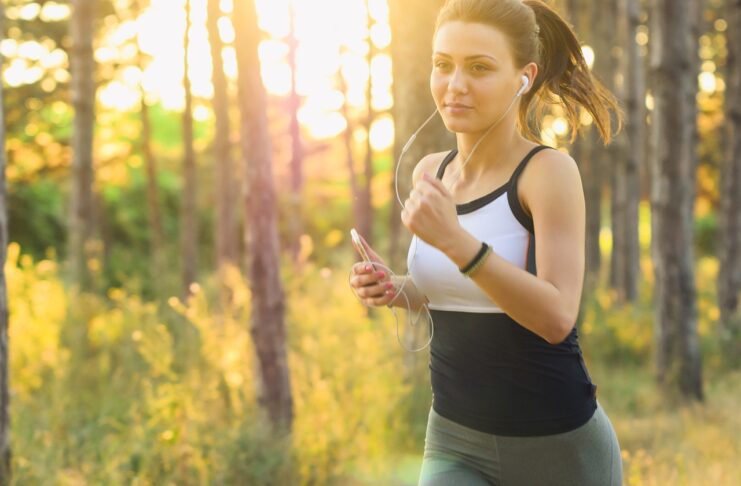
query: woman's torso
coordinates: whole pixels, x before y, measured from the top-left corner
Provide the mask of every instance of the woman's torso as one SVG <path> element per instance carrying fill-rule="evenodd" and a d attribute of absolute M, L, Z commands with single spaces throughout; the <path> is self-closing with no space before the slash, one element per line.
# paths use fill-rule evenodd
<path fill-rule="evenodd" d="M 415 285 L 431 301 L 428 305 L 435 325 L 429 364 L 435 412 L 475 429 L 494 434 L 520 436 L 545 435 L 567 431 L 585 423 L 596 409 L 596 387 L 591 381 L 584 362 L 575 327 L 562 343 L 552 345 L 508 316 L 470 279 L 463 276 L 454 263 L 441 252 L 415 236 L 410 245 L 407 262 Z M 488 243 L 499 256 L 536 276 L 534 229 L 532 219 L 523 209 L 517 194 L 517 182 L 523 169 L 535 154 L 550 147 L 538 146 L 529 152 L 519 163 L 508 181 L 482 197 L 456 206 L 461 226 L 480 240 Z M 442 162 L 435 176 L 441 180 L 446 167 L 457 154 L 453 149 Z"/>

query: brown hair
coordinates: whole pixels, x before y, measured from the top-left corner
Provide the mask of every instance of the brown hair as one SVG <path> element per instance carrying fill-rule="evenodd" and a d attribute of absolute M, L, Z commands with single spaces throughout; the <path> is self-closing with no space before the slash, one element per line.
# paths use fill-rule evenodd
<path fill-rule="evenodd" d="M 515 66 L 520 69 L 530 62 L 538 64 L 538 73 L 531 89 L 523 95 L 519 110 L 518 124 L 524 131 L 524 136 L 540 143 L 540 121 L 547 105 L 560 104 L 565 108 L 568 123 L 571 128 L 571 143 L 575 140 L 581 127 L 578 106 L 582 106 L 592 117 L 606 146 L 612 139 L 612 125 L 610 110 L 615 113 L 619 133 L 622 126 L 623 114 L 615 97 L 590 71 L 582 53 L 581 46 L 572 28 L 552 7 L 540 0 L 447 0 L 438 15 L 434 33 L 446 22 L 455 21 L 482 23 L 498 29 L 510 40 Z"/>

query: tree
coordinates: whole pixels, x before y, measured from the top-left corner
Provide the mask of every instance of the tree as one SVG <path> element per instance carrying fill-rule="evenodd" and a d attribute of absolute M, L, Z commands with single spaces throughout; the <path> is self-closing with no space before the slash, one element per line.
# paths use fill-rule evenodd
<path fill-rule="evenodd" d="M 235 211 L 236 207 L 235 165 L 231 155 L 228 84 L 225 73 L 222 53 L 223 46 L 218 27 L 218 21 L 222 14 L 219 0 L 208 0 L 207 24 L 212 61 L 212 80 L 214 89 L 213 106 L 215 117 L 215 128 L 213 152 L 216 165 L 216 262 L 218 271 L 221 276 L 227 266 L 236 265 L 238 260 L 238 231 Z"/>
<path fill-rule="evenodd" d="M 301 249 L 300 237 L 303 232 L 303 213 L 301 209 L 302 194 L 304 185 L 303 174 L 303 163 L 305 152 L 302 141 L 298 113 L 302 101 L 297 91 L 297 72 L 296 57 L 298 42 L 296 35 L 296 19 L 295 4 L 289 4 L 290 25 L 290 32 L 288 38 L 289 51 L 288 60 L 291 73 L 291 87 L 287 102 L 290 119 L 291 154 L 290 169 L 290 188 L 289 199 L 290 209 L 289 213 L 290 236 L 290 251 L 293 260 L 297 261 Z"/>
<path fill-rule="evenodd" d="M 142 127 L 140 141 L 142 154 L 146 172 L 147 184 L 147 211 L 149 230 L 151 237 L 151 254 L 152 260 L 150 276 L 156 289 L 161 290 L 161 278 L 165 270 L 163 249 L 164 237 L 157 178 L 158 174 L 157 162 L 152 149 L 152 133 L 150 119 L 149 106 L 143 85 L 140 85 L 141 100 L 140 105 L 140 115 Z M 145 67 L 144 53 L 138 51 L 138 66 L 143 72 Z M 140 15 L 144 11 L 140 1 L 136 0 L 133 5 L 136 15 Z"/>
<path fill-rule="evenodd" d="M 70 24 L 72 41 L 72 48 L 70 53 L 71 73 L 71 93 L 74 112 L 74 126 L 72 140 L 72 150 L 73 154 L 70 203 L 69 254 L 72 282 L 82 290 L 89 290 L 92 284 L 87 261 L 92 242 L 93 226 L 93 138 L 95 111 L 95 85 L 93 77 L 94 62 L 93 55 L 93 30 L 94 0 L 73 0 Z"/>
<path fill-rule="evenodd" d="M 431 47 L 437 13 L 443 4 L 443 0 L 389 0 L 389 17 L 393 40 L 391 46 L 392 60 L 394 105 L 392 111 L 395 129 L 394 160 L 398 161 L 401 151 L 408 139 L 428 117 L 435 107 L 430 93 L 429 82 L 432 51 Z M 421 132 L 405 156 L 398 171 L 398 181 L 392 176 L 392 209 L 390 213 L 390 246 L 387 261 L 392 268 L 399 268 L 404 259 L 411 236 L 406 234 L 402 245 L 401 232 L 400 206 L 396 198 L 395 183 L 398 183 L 400 197 L 404 200 L 411 187 L 413 168 L 422 157 L 430 153 L 452 149 L 455 145 L 455 138 L 438 118 Z M 409 20 L 409 12 L 414 12 L 414 21 Z M 396 162 L 392 168 L 396 175 Z"/>
<path fill-rule="evenodd" d="M 726 113 L 726 155 L 720 178 L 721 182 L 720 237 L 720 261 L 718 282 L 721 340 L 725 356 L 730 364 L 738 364 L 741 360 L 741 279 L 741 156 L 741 78 L 741 0 L 727 0 L 727 44 L 728 48 L 725 101 Z"/>
<path fill-rule="evenodd" d="M 643 162 L 643 155 L 645 124 L 645 90 L 640 52 L 636 37 L 640 23 L 640 6 L 638 0 L 618 0 L 618 37 L 621 54 L 618 65 L 622 80 L 620 91 L 626 107 L 628 121 L 627 132 L 623 138 L 621 156 L 615 159 L 615 177 L 613 182 L 615 210 L 612 214 L 619 219 L 613 226 L 615 230 L 613 252 L 615 276 L 615 284 L 619 300 L 624 301 L 634 301 L 637 297 L 638 280 L 640 273 L 640 249 L 638 231 L 638 212 L 641 195 L 640 176 L 640 168 Z"/>
<path fill-rule="evenodd" d="M 9 313 L 6 280 L 4 270 L 5 266 L 8 241 L 7 208 L 7 198 L 5 172 L 6 163 L 5 152 L 5 122 L 3 106 L 3 90 L 2 83 L 0 83 L 0 485 L 10 484 L 11 472 L 10 422 L 9 417 L 9 359 L 8 336 L 8 321 Z M 4 8 L 0 3 L 0 32 L 2 32 L 4 13 Z M 0 53 L 0 67 L 4 64 Z"/>
<path fill-rule="evenodd" d="M 586 274 L 583 294 L 585 296 L 597 286 L 601 265 L 601 252 L 599 242 L 601 227 L 602 185 L 602 157 L 597 157 L 597 151 L 593 149 L 596 141 L 596 133 L 592 126 L 575 141 L 572 150 L 572 156 L 579 165 L 584 181 L 586 212 L 586 247 L 585 258 Z M 603 51 L 597 51 L 595 43 L 596 37 L 593 24 L 599 25 L 604 23 L 603 16 L 596 16 L 597 9 L 592 2 L 584 2 L 580 0 L 568 0 L 568 9 L 570 20 L 582 39 L 596 50 L 597 66 L 602 66 Z"/>
<path fill-rule="evenodd" d="M 293 408 L 286 348 L 285 315 L 285 297 L 280 278 L 280 266 L 279 241 L 277 229 L 277 204 L 272 169 L 270 136 L 268 130 L 266 92 L 261 80 L 258 47 L 260 36 L 255 6 L 252 1 L 234 2 L 234 13 L 238 74 L 238 88 L 241 123 L 241 144 L 246 174 L 246 232 L 248 263 L 248 274 L 252 293 L 251 334 L 257 356 L 257 400 L 275 428 L 290 431 L 293 415 Z"/>
<path fill-rule="evenodd" d="M 694 144 L 695 114 L 694 103 L 687 103 L 697 92 L 697 74 L 692 70 L 696 64 L 692 57 L 697 55 L 696 38 L 692 37 L 693 0 L 653 0 L 651 6 L 651 77 L 655 99 L 651 134 L 656 151 L 651 157 L 652 255 L 655 276 L 656 324 L 658 379 L 669 397 L 678 396 L 686 400 L 703 400 L 701 361 L 697 332 L 697 308 L 693 264 L 693 219 L 696 157 Z"/>
<path fill-rule="evenodd" d="M 190 17 L 191 5 L 190 0 L 185 0 L 185 10 L 186 24 L 184 36 L 184 63 L 183 84 L 185 95 L 185 105 L 182 119 L 184 156 L 183 167 L 184 186 L 182 195 L 181 222 L 181 245 L 183 272 L 182 293 L 184 300 L 190 293 L 190 285 L 196 281 L 197 265 L 197 201 L 196 192 L 197 188 L 195 158 L 193 143 L 193 125 L 191 85 L 189 75 L 189 38 L 191 27 L 191 21 Z"/>

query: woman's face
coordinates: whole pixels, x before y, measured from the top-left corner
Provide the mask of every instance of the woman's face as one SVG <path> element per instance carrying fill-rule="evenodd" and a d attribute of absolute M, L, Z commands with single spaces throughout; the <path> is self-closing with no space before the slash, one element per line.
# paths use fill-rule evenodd
<path fill-rule="evenodd" d="M 521 72 L 515 68 L 507 38 L 501 31 L 486 24 L 452 21 L 441 25 L 434 38 L 430 86 L 434 100 L 448 130 L 455 132 L 477 132 L 485 130 L 504 113 L 521 85 Z"/>

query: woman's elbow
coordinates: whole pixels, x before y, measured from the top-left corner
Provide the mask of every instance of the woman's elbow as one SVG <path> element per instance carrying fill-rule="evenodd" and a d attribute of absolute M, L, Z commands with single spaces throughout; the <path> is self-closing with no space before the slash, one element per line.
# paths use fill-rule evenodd
<path fill-rule="evenodd" d="M 557 345 L 565 341 L 569 337 L 576 322 L 576 317 L 568 317 L 557 321 L 552 327 L 552 331 L 546 339 L 547 342 L 552 345 Z"/>

